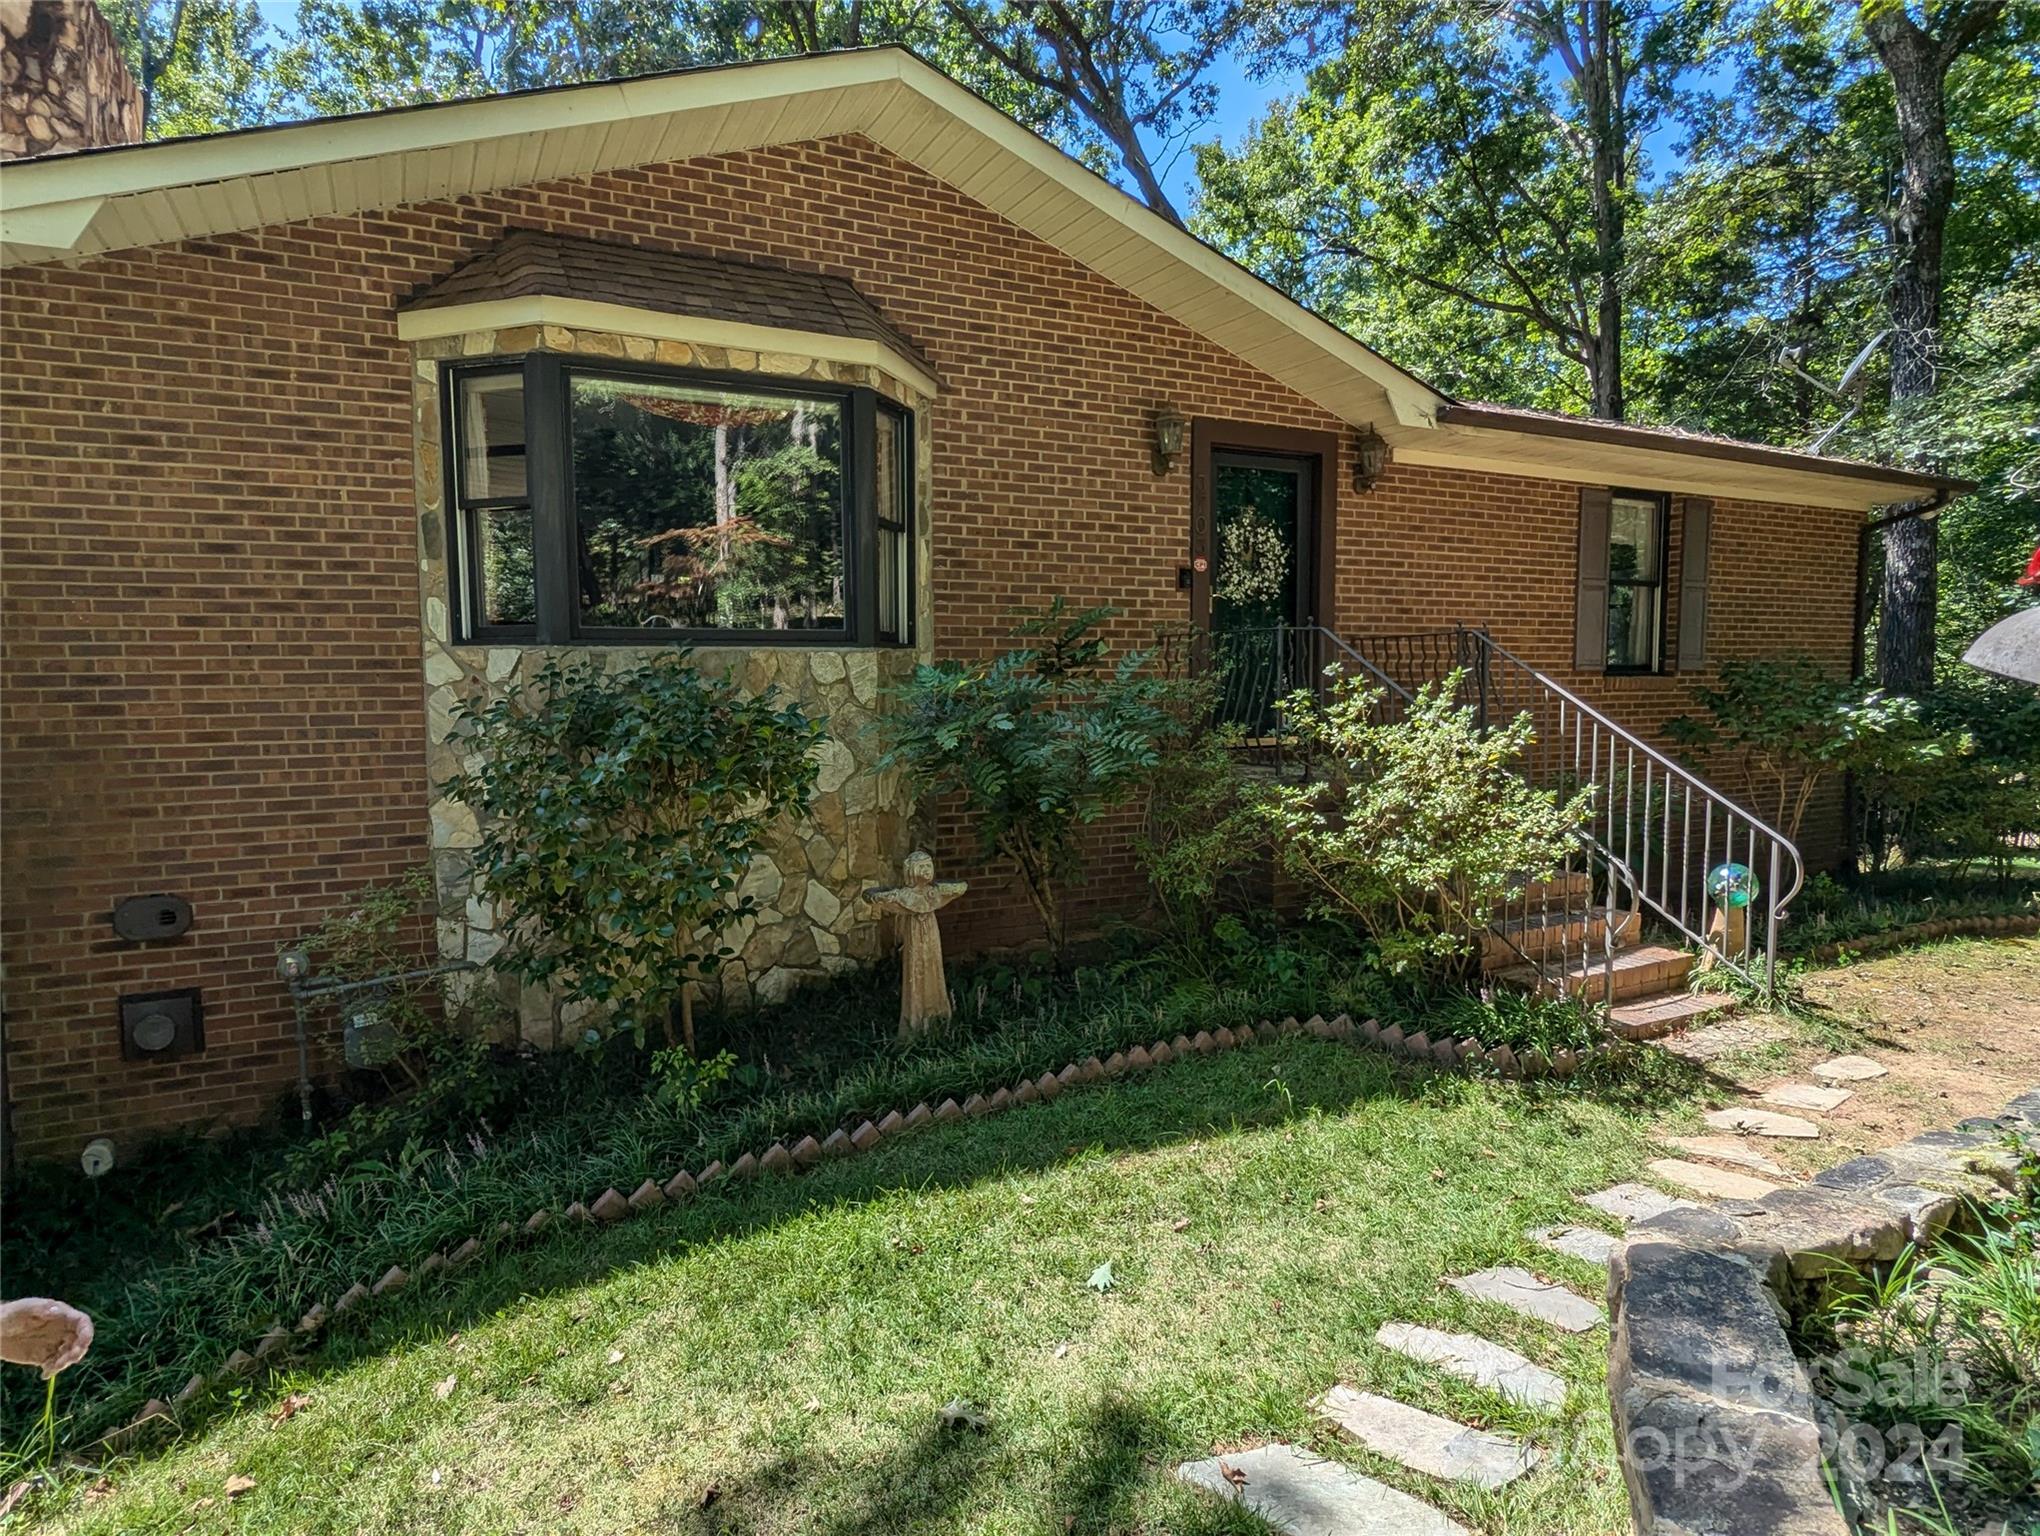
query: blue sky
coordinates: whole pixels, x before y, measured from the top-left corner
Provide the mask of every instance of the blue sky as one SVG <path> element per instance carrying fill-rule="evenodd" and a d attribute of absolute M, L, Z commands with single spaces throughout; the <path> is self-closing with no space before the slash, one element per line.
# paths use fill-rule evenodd
<path fill-rule="evenodd" d="M 1249 79 L 1239 58 L 1229 53 L 1218 61 L 1210 76 L 1218 89 L 1215 115 L 1192 134 L 1191 143 L 1217 140 L 1237 149 L 1253 121 L 1263 116 L 1270 101 L 1295 94 L 1304 80 L 1303 69 L 1287 70 L 1263 80 Z M 1194 155 L 1185 146 L 1162 170 L 1165 190 L 1187 218 L 1198 186 Z"/>

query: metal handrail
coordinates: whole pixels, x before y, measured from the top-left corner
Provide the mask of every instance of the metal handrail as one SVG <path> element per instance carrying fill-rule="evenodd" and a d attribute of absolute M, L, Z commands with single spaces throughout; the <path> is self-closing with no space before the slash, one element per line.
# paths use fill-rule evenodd
<path fill-rule="evenodd" d="M 1458 629 L 1357 641 L 1432 663 L 1448 652 L 1484 721 L 1495 700 L 1508 715 L 1531 712 L 1541 742 L 1534 765 L 1550 784 L 1589 784 L 1599 791 L 1594 822 L 1605 831 L 1595 841 L 1613 856 L 1619 835 L 1624 861 L 1642 866 L 1636 894 L 1657 916 L 1736 974 L 1770 994 L 1775 991 L 1778 932 L 1804 882 L 1804 860 L 1792 840 L 1480 630 Z M 1739 862 L 1760 875 L 1765 922 L 1760 962 L 1749 922 L 1718 910 L 1710 923 L 1706 875 L 1715 864 L 1718 822 L 1720 862 Z M 1696 807 L 1700 838 L 1695 845 Z"/>
<path fill-rule="evenodd" d="M 1563 999 L 1584 990 L 1586 978 L 1598 968 L 1602 1005 L 1612 1005 L 1614 994 L 1613 961 L 1618 939 L 1640 916 L 1640 883 L 1627 861 L 1580 829 L 1573 833 L 1575 850 L 1550 880 L 1522 883 L 1519 898 L 1506 901 L 1487 930 Z M 1269 754 L 1278 773 L 1287 767 L 1288 726 L 1281 716 L 1280 699 L 1300 687 L 1321 697 L 1332 666 L 1357 668 L 1364 683 L 1379 692 L 1384 723 L 1415 702 L 1415 693 L 1345 639 L 1322 625 L 1265 626 L 1212 633 L 1207 654 L 1219 677 L 1216 719 L 1239 727 L 1247 717 L 1275 726 L 1269 735 L 1249 734 L 1248 746 Z M 1599 925 L 1599 966 L 1590 951 Z M 1596 888 L 1605 889 L 1606 901 L 1596 912 Z M 1630 898 L 1626 906 L 1618 903 L 1625 887 Z M 1299 765 L 1308 774 L 1308 756 Z"/>

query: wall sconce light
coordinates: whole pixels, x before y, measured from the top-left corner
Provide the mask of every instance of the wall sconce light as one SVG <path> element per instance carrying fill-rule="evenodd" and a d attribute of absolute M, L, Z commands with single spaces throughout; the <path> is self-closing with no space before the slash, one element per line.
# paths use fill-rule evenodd
<path fill-rule="evenodd" d="M 1175 459 L 1182 451 L 1187 420 L 1172 406 L 1165 405 L 1157 408 L 1153 416 L 1154 440 L 1152 452 L 1152 466 L 1155 476 L 1165 476 L 1171 471 Z"/>
<path fill-rule="evenodd" d="M 1390 461 L 1392 454 L 1390 446 L 1370 424 L 1358 433 L 1355 441 L 1354 484 L 1356 489 L 1364 492 L 1372 489 Z"/>

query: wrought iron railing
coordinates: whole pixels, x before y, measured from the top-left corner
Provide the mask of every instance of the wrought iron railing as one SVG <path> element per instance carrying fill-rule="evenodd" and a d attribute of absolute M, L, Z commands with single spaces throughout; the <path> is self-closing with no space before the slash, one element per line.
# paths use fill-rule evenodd
<path fill-rule="evenodd" d="M 1237 734 L 1243 758 L 1266 771 L 1305 778 L 1315 776 L 1314 743 L 1296 729 L 1288 705 L 1299 691 L 1320 700 L 1340 677 L 1359 681 L 1373 693 L 1372 716 L 1379 724 L 1401 721 L 1414 701 L 1414 690 L 1347 641 L 1320 625 L 1280 625 L 1217 631 L 1201 642 L 1202 661 L 1215 677 L 1214 723 Z M 1490 925 L 1489 937 L 1535 971 L 1546 989 L 1561 997 L 1584 997 L 1608 1005 L 1614 1000 L 1614 955 L 1639 924 L 1638 883 L 1624 859 L 1585 832 L 1575 838 L 1562 866 L 1548 877 L 1518 880 Z M 1405 663 L 1415 659 L 1415 651 L 1394 658 Z M 1440 680 L 1454 669 L 1449 664 L 1435 674 Z"/>
<path fill-rule="evenodd" d="M 1350 647 L 1369 658 L 1370 666 L 1410 690 L 1461 674 L 1459 701 L 1475 710 L 1483 725 L 1529 715 L 1536 734 L 1523 768 L 1534 783 L 1564 793 L 1590 786 L 1595 792 L 1589 829 L 1598 848 L 1634 870 L 1638 897 L 1656 918 L 1768 995 L 1775 990 L 1779 930 L 1804 880 L 1803 858 L 1789 838 L 1478 629 L 1458 629 L 1351 639 Z M 1710 874 L 1724 865 L 1739 865 L 1755 876 L 1756 893 L 1744 908 L 1726 907 L 1708 892 Z"/>

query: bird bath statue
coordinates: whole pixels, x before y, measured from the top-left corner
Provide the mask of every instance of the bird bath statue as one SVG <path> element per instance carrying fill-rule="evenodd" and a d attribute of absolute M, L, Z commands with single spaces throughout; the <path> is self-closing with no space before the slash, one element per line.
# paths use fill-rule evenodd
<path fill-rule="evenodd" d="M 937 912 L 968 889 L 964 881 L 935 881 L 933 858 L 923 850 L 910 853 L 902 864 L 903 885 L 866 889 L 864 899 L 875 907 L 902 916 L 902 982 L 900 1034 L 903 1040 L 952 1015 L 953 1009 L 944 974 L 942 944 Z"/>
<path fill-rule="evenodd" d="M 1712 869 L 1705 878 L 1705 891 L 1714 908 L 1706 936 L 1717 947 L 1720 956 L 1738 960 L 1747 954 L 1749 941 L 1749 908 L 1760 893 L 1760 884 L 1752 871 L 1741 863 L 1726 862 Z M 1702 970 L 1711 969 L 1719 962 L 1711 950 L 1702 960 Z"/>

